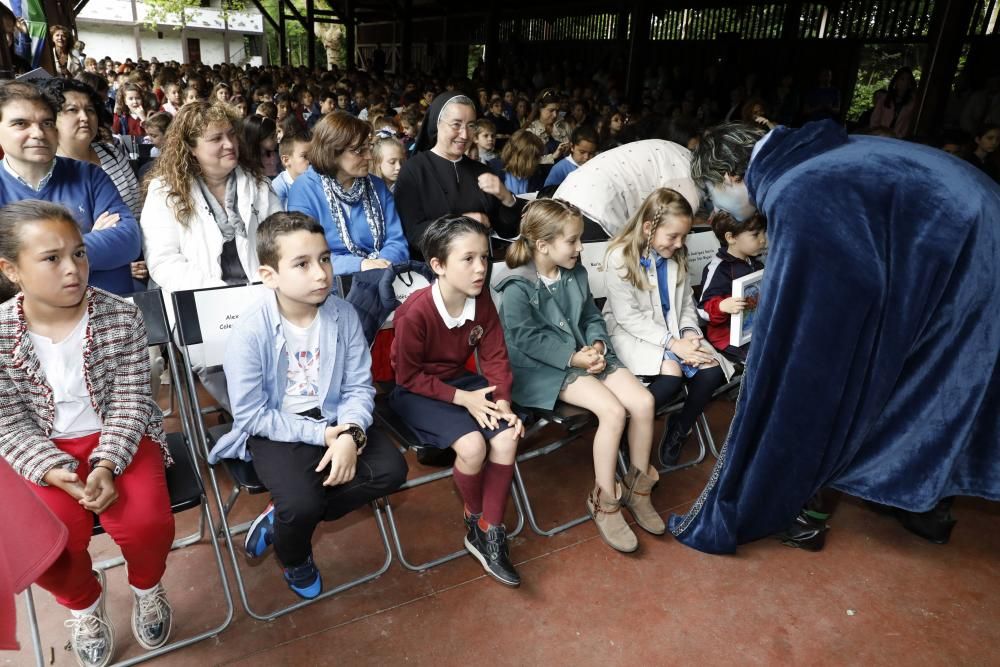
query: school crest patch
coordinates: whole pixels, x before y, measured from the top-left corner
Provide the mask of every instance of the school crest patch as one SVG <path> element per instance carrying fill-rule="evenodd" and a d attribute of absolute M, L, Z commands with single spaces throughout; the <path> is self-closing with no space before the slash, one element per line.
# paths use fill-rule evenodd
<path fill-rule="evenodd" d="M 484 328 L 480 325 L 476 325 L 471 331 L 469 337 L 469 346 L 475 347 L 482 338 L 484 334 Z"/>

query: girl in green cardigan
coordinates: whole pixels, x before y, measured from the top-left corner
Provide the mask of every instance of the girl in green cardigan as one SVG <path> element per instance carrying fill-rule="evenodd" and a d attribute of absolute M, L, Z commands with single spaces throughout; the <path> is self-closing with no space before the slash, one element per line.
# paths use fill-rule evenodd
<path fill-rule="evenodd" d="M 502 297 L 500 312 L 514 378 L 513 399 L 519 405 L 551 410 L 558 399 L 594 412 L 599 421 L 593 442 L 596 483 L 586 503 L 604 542 L 623 553 L 637 550 L 639 542 L 621 513 L 621 506 L 628 507 L 641 527 L 657 536 L 665 532 L 664 522 L 651 505 L 650 493 L 659 476 L 649 462 L 653 434 L 654 402 L 652 394 L 620 363 L 611 347 L 604 321 L 592 298 L 585 267 L 579 263 L 583 220 L 579 209 L 560 200 L 547 199 L 534 201 L 524 209 L 520 237 L 508 250 L 505 261 L 511 271 L 497 277 L 495 287 Z M 628 443 L 632 466 L 619 485 L 615 476 L 618 448 L 628 415 Z"/>

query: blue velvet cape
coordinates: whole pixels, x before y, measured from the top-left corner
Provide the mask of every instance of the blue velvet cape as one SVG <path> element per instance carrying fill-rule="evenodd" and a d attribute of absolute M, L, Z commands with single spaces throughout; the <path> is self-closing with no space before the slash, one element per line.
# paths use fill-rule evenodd
<path fill-rule="evenodd" d="M 811 496 L 823 486 L 910 511 L 928 511 L 943 497 L 965 494 L 1000 500 L 1000 187 L 974 168 L 944 152 L 892 139 L 850 136 L 830 120 L 796 129 L 777 128 L 752 161 L 745 179 L 752 199 L 767 219 L 770 249 L 747 368 L 730 433 L 707 486 L 687 515 L 670 517 L 670 530 L 682 543 L 705 552 L 730 554 L 738 545 L 784 530 Z"/>

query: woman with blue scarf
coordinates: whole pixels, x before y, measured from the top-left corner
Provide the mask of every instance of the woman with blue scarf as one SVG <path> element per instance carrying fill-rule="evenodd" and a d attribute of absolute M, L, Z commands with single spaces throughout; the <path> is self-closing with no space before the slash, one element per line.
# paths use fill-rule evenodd
<path fill-rule="evenodd" d="M 371 129 L 368 124 L 346 113 L 333 113 L 325 116 L 314 128 L 308 156 L 311 166 L 291 187 L 288 198 L 288 210 L 306 213 L 322 223 L 331 251 L 335 274 L 347 274 L 386 267 L 409 260 L 408 247 L 392 193 L 380 178 L 369 175 Z"/>

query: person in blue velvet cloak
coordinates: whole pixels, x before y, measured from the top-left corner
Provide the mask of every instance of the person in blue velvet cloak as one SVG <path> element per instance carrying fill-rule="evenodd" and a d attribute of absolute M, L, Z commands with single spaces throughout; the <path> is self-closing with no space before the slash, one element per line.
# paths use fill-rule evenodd
<path fill-rule="evenodd" d="M 1000 501 L 1000 188 L 979 171 L 941 151 L 892 139 L 848 136 L 834 121 L 819 121 L 795 130 L 779 126 L 767 135 L 744 124 L 726 124 L 706 132 L 692 162 L 692 177 L 706 185 L 715 205 L 742 219 L 757 209 L 767 217 L 770 247 L 749 359 L 729 436 L 706 488 L 686 515 L 670 517 L 670 530 L 681 543 L 709 553 L 731 553 L 741 544 L 786 530 L 817 491 L 828 487 L 892 508 L 899 515 L 922 517 L 935 514 L 952 496 L 969 495 Z"/>

